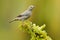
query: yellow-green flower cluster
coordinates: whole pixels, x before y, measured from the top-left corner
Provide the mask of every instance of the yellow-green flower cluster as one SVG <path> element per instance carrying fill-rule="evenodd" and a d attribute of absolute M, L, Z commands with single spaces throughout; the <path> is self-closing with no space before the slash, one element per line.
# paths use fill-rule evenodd
<path fill-rule="evenodd" d="M 36 26 L 38 25 L 31 23 L 33 22 L 27 21 L 23 22 L 21 22 L 19 27 L 20 29 L 21 30 L 26 31 L 31 35 L 31 39 L 29 40 L 52 40 L 47 34 L 47 33 L 44 29 L 46 25 L 45 24 L 41 26 Z"/>

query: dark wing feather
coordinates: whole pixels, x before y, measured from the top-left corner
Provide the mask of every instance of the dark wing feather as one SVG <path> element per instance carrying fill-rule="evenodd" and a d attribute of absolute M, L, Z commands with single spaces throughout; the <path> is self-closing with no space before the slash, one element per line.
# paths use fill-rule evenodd
<path fill-rule="evenodd" d="M 22 17 L 24 15 L 19 15 L 16 17 Z"/>

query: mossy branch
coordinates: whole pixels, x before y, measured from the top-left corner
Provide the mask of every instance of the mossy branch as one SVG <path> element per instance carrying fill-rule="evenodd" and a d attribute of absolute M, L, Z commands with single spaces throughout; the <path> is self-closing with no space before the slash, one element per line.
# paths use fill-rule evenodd
<path fill-rule="evenodd" d="M 41 26 L 36 26 L 38 25 L 31 23 L 33 22 L 27 21 L 23 22 L 21 22 L 19 28 L 21 30 L 26 31 L 31 35 L 31 39 L 29 40 L 52 40 L 47 34 L 47 33 L 44 29 L 46 25 L 45 24 Z"/>

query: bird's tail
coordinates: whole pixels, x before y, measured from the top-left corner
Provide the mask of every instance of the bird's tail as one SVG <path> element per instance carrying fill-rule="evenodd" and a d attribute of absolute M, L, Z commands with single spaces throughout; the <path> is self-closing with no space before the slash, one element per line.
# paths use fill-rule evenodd
<path fill-rule="evenodd" d="M 11 23 L 18 20 L 16 19 L 13 20 L 8 23 Z"/>
<path fill-rule="evenodd" d="M 13 20 L 8 23 L 10 23 L 14 22 L 14 20 Z"/>

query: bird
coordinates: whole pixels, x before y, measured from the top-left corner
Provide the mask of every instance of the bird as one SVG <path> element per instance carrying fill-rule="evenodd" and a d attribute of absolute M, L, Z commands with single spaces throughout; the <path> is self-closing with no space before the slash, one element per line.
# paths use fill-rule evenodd
<path fill-rule="evenodd" d="M 15 18 L 11 21 L 8 23 L 11 23 L 15 21 L 23 21 L 28 19 L 28 17 L 29 19 L 32 14 L 32 10 L 36 7 L 34 5 L 30 5 L 25 11 L 21 13 Z"/>

